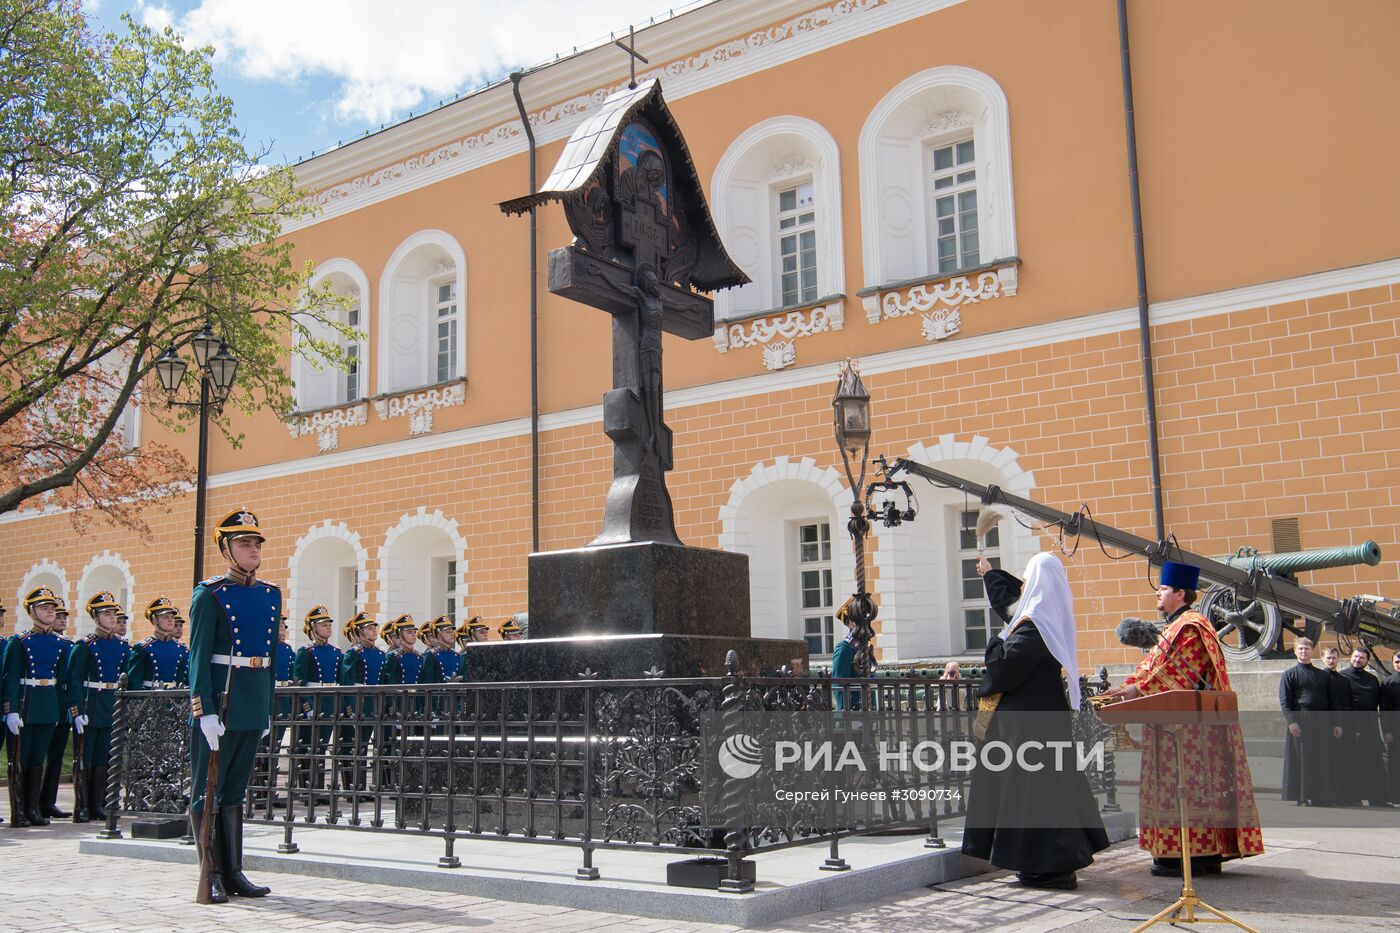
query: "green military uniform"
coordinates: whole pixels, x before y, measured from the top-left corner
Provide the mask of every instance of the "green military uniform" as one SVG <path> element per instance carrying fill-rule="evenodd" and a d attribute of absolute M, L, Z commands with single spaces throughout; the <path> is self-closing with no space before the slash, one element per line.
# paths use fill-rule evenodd
<path fill-rule="evenodd" d="M 73 733 L 72 720 L 73 714 L 73 690 L 67 686 L 69 678 L 65 677 L 60 686 L 62 693 L 62 703 L 69 713 L 56 725 L 50 741 L 44 767 L 40 801 L 41 814 L 51 819 L 68 819 L 72 814 L 57 807 L 57 793 L 63 770 L 63 760 Z M 71 671 L 71 658 L 76 643 L 64 634 L 67 626 L 68 612 L 61 602 L 56 613 L 57 620 L 54 632 L 61 641 L 61 657 L 59 665 L 61 670 Z"/>
<path fill-rule="evenodd" d="M 361 629 L 378 623 L 366 613 L 360 612 L 346 624 L 345 633 L 352 646 L 341 655 L 338 673 L 338 683 L 343 686 L 378 685 L 386 657 L 385 653 L 376 646 L 365 647 L 357 643 Z M 342 757 L 342 787 L 360 791 L 366 790 L 368 777 L 371 770 L 367 762 L 363 764 L 356 781 L 354 759 L 365 758 L 375 727 L 371 725 L 342 725 L 338 738 L 339 752 Z M 374 721 L 378 716 L 378 702 L 375 696 L 364 696 L 361 702 L 348 701 L 345 712 L 346 720 Z"/>
<path fill-rule="evenodd" d="M 305 698 L 297 716 L 308 724 L 298 724 L 294 734 L 295 755 L 298 761 L 297 780 L 299 785 L 324 790 L 324 757 L 332 736 L 333 726 L 329 724 L 335 714 L 335 697 L 329 691 L 313 703 Z M 318 622 L 331 620 L 325 606 L 314 606 L 304 617 L 304 633 L 313 642 L 296 650 L 292 677 L 300 685 L 336 685 L 342 651 L 328 642 L 315 642 L 314 629 Z M 311 725 L 314 720 L 324 721 L 324 725 Z"/>
<path fill-rule="evenodd" d="M 216 803 L 218 810 L 212 857 L 220 884 L 214 900 L 218 901 L 224 890 L 236 896 L 262 896 L 268 890 L 250 884 L 242 873 L 242 805 L 261 735 L 270 728 L 275 684 L 275 655 L 282 612 L 282 594 L 277 586 L 234 568 L 232 555 L 227 574 L 204 581 L 195 587 L 191 602 L 190 688 L 192 719 L 191 754 L 192 797 L 191 816 L 197 840 L 202 823 L 210 748 L 201 719 L 212 728 L 221 725 L 224 730 L 218 741 L 220 754 Z M 234 541 L 247 536 L 263 540 L 255 514 L 241 508 L 226 515 L 214 530 L 221 549 L 231 556 Z"/>
<path fill-rule="evenodd" d="M 87 811 L 79 810 L 77 822 L 85 822 L 90 815 L 100 820 L 106 819 L 105 797 L 116 694 L 122 673 L 129 664 L 130 648 L 125 640 L 113 632 L 103 632 L 99 624 L 98 632 L 77 644 L 72 652 L 68 680 L 68 690 L 75 718 L 84 716 L 83 755 L 79 765 L 78 779 L 86 782 Z M 89 599 L 85 609 L 96 623 L 99 612 L 119 609 L 111 593 L 100 592 Z"/>
<path fill-rule="evenodd" d="M 36 614 L 41 607 L 62 605 L 57 596 L 48 587 L 38 587 L 26 595 L 24 607 L 36 624 L 35 629 L 12 638 L 4 654 L 4 672 L 0 682 L 0 704 L 9 732 L 18 736 L 24 798 L 21 807 L 25 825 L 47 825 L 49 821 L 42 811 L 43 772 L 57 726 L 67 723 L 71 711 L 67 708 L 65 690 L 69 642 L 49 629 L 48 624 L 40 623 Z"/>

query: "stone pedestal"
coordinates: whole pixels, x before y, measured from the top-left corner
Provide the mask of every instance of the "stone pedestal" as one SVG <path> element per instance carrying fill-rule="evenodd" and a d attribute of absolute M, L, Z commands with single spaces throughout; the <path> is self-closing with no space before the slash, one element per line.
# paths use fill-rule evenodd
<path fill-rule="evenodd" d="M 496 641 L 468 644 L 463 657 L 472 682 L 576 680 L 582 671 L 591 670 L 602 679 L 640 679 L 650 670 L 661 670 L 666 677 L 723 676 L 727 651 L 737 651 L 740 673 L 752 676 L 777 672 L 795 657 L 807 658 L 806 642 L 798 640 L 656 634 L 580 636 L 538 639 L 533 637 L 534 622 L 531 618 L 531 638 L 518 641 Z"/>
<path fill-rule="evenodd" d="M 657 542 L 638 542 L 531 554 L 528 560 L 530 641 L 584 635 L 653 634 L 738 638 L 747 639 L 751 633 L 747 555 Z"/>

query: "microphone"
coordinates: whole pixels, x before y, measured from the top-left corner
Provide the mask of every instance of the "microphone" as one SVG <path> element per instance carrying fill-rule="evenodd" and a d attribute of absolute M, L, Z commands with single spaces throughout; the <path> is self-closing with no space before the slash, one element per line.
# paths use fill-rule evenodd
<path fill-rule="evenodd" d="M 1122 620 L 1116 628 L 1116 635 L 1120 642 L 1126 646 L 1142 648 L 1145 652 L 1157 645 L 1160 635 L 1160 629 L 1150 622 L 1136 618 L 1129 617 Z"/>

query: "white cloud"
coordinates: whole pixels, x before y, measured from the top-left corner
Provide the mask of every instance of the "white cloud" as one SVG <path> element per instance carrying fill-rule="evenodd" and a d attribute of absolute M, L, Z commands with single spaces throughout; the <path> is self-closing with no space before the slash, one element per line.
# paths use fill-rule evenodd
<path fill-rule="evenodd" d="M 685 0 L 379 0 L 204 0 L 184 14 L 175 12 L 158 0 L 141 0 L 136 11 L 143 22 L 156 27 L 172 25 L 194 45 L 213 45 L 219 59 L 247 78 L 276 82 L 329 79 L 335 86 L 333 106 L 339 120 L 376 124 L 499 77 L 509 68 L 534 64 L 607 36 L 613 29 L 625 32 L 628 23 L 642 24 L 674 7 L 695 5 Z"/>

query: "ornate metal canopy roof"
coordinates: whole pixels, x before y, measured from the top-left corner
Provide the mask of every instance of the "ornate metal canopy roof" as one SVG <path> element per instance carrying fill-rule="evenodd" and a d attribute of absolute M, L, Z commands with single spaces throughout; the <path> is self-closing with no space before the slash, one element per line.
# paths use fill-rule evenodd
<path fill-rule="evenodd" d="M 532 207 L 584 193 L 588 188 L 607 182 L 625 128 L 638 118 L 651 126 L 671 168 L 673 183 L 678 187 L 676 203 L 699 251 L 688 277 L 689 284 L 706 291 L 743 285 L 750 280 L 728 255 L 714 225 L 695 166 L 678 125 L 663 98 L 659 82 L 651 79 L 634 89 L 623 89 L 609 96 L 597 113 L 583 122 L 571 136 L 548 179 L 536 194 L 504 201 L 499 207 L 508 214 L 522 214 Z"/>

